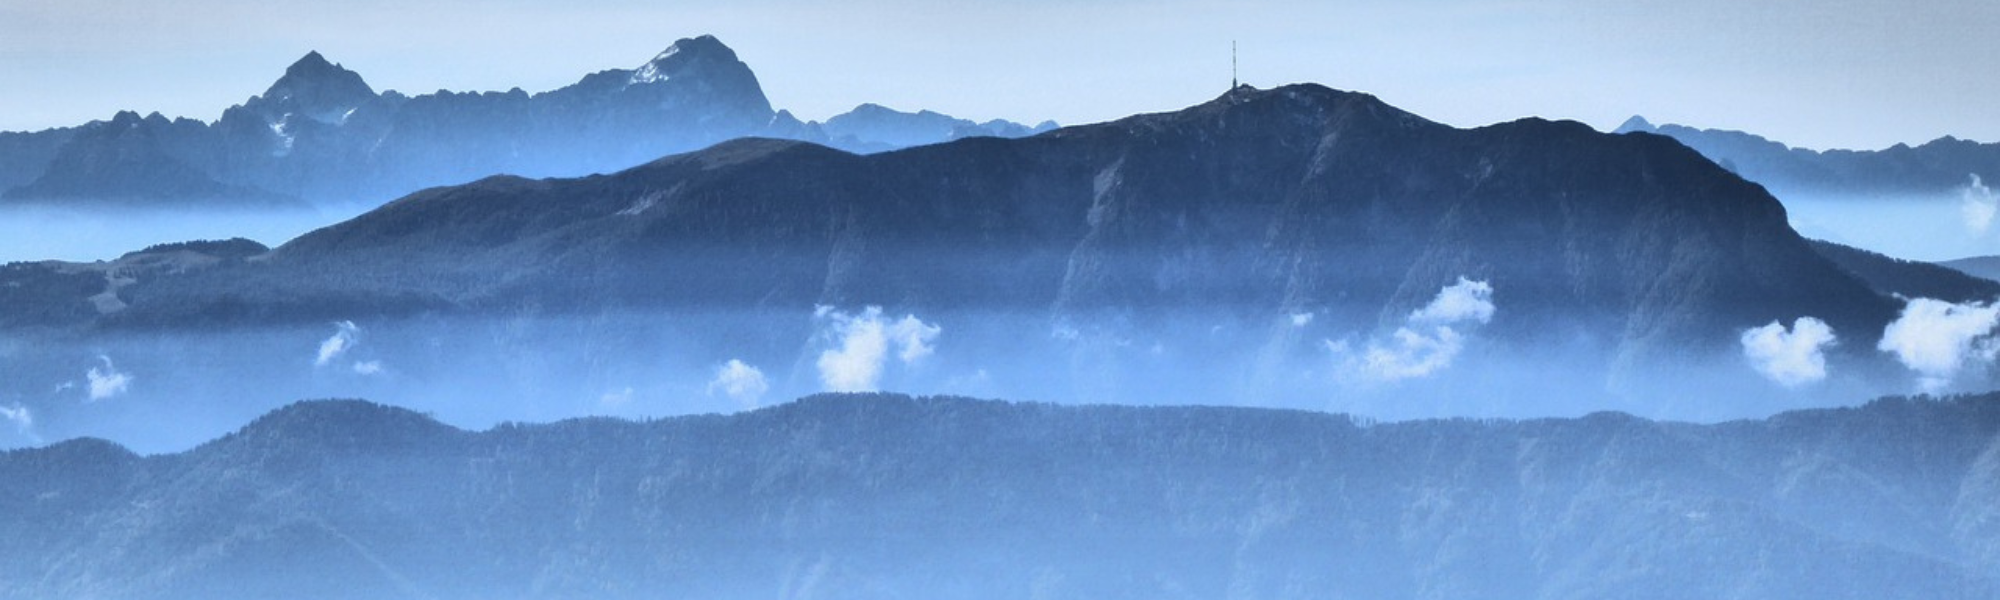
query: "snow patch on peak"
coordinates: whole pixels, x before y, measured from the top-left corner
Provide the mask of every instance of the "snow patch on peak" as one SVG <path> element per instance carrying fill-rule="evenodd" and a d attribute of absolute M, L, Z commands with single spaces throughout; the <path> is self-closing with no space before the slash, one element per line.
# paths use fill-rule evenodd
<path fill-rule="evenodd" d="M 635 70 L 629 78 L 629 83 L 636 84 L 666 81 L 675 76 L 686 74 L 690 66 L 703 63 L 731 63 L 737 61 L 734 52 L 712 35 L 703 35 L 693 38 L 684 38 L 676 41 L 646 64 Z"/>
<path fill-rule="evenodd" d="M 630 83 L 649 83 L 669 80 L 672 76 L 664 71 L 662 65 L 679 53 L 681 47 L 677 44 L 668 48 L 645 65 L 634 71 L 630 78 Z"/>

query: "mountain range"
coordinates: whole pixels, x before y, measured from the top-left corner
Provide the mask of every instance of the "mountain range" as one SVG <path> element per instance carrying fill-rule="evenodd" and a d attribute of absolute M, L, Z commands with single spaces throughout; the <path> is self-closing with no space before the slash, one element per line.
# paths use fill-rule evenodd
<path fill-rule="evenodd" d="M 214 122 L 123 112 L 109 120 L 33 133 L 0 133 L 0 202 L 37 204 L 147 206 L 177 208 L 223 206 L 372 205 L 415 190 L 503 173 L 530 176 L 576 176 L 615 170 L 734 138 L 753 135 L 805 140 L 861 151 L 875 151 L 981 135 L 1021 136 L 1054 128 L 1052 122 L 1033 128 L 998 120 L 977 124 L 930 112 L 904 113 L 869 104 L 822 124 L 803 122 L 771 107 L 751 69 L 715 37 L 681 39 L 639 69 L 594 72 L 573 85 L 548 92 L 435 93 L 411 96 L 394 91 L 377 93 L 357 74 L 312 51 L 296 62 L 263 93 L 228 109 Z"/>
<path fill-rule="evenodd" d="M 2000 143 L 1983 143 L 1946 136 L 1917 146 L 1902 144 L 1879 150 L 1815 150 L 1796 148 L 1748 132 L 1708 129 L 1672 124 L 1656 125 L 1636 115 L 1614 130 L 1619 133 L 1640 132 L 1670 136 L 1742 176 L 1770 187 L 1783 199 L 1792 194 L 1855 198 L 1953 195 L 1969 184 L 2000 179 Z"/>
<path fill-rule="evenodd" d="M 814 392 L 826 314 L 909 314 L 914 327 L 944 324 L 962 374 L 935 373 L 931 385 L 1033 398 L 1139 402 L 1169 394 L 1179 401 L 1322 407 L 1422 416 L 1466 411 L 1493 416 L 1572 414 L 1609 405 L 1658 417 L 1714 419 L 1908 389 L 1917 375 L 1883 340 L 1912 297 L 1969 303 L 1997 290 L 1993 281 L 1799 237 L 1767 191 L 1663 135 L 1600 133 L 1578 123 L 1530 119 L 1465 130 L 1437 124 L 1363 94 L 1301 84 L 1269 90 L 1240 87 L 1200 106 L 1010 139 L 983 137 L 865 155 L 792 140 L 741 138 L 607 175 L 562 180 L 502 176 L 421 191 L 256 255 L 129 257 L 115 268 L 28 262 L 0 271 L 1 326 L 75 349 L 48 362 L 89 365 L 115 340 L 353 322 L 375 324 L 377 345 L 449 365 L 436 348 L 479 348 L 517 337 L 527 322 L 590 322 L 540 343 L 575 344 L 581 370 L 555 379 L 598 382 L 644 353 L 625 314 L 666 323 L 662 332 L 700 351 L 758 357 L 793 394 Z M 1746 352 L 1745 332 L 1772 324 L 1789 329 L 1807 317 L 1825 325 L 1831 336 L 1788 357 L 1824 362 L 1803 381 L 1766 382 Z M 1953 367 L 1928 389 L 1974 388 L 1983 371 Z M 1001 371 L 1022 387 L 959 388 Z M 215 349 L 281 371 L 264 350 Z M 1396 401 L 1414 388 L 1449 401 L 1414 405 Z M 494 347 L 504 357 L 550 349 Z M 66 385 L 54 376 L 23 388 Z M 595 398 L 583 389 L 547 393 Z M 173 360 L 152 368 L 185 371 Z"/>
<path fill-rule="evenodd" d="M 599 418 L 464 431 L 407 410 L 358 401 L 308 401 L 273 411 L 231 434 L 183 452 L 145 457 L 95 438 L 0 454 L 0 523 L 10 547 L 0 558 L 0 598 L 920 598 L 1636 598 L 1994 598 L 2000 586 L 2000 398 L 1883 399 L 1858 408 L 1791 412 L 1760 420 L 1701 425 L 1653 422 L 1615 413 L 1533 421 L 1447 420 L 1377 423 L 1335 414 L 1218 407 L 1074 407 L 890 395 L 829 395 L 749 412 L 633 422 Z"/>

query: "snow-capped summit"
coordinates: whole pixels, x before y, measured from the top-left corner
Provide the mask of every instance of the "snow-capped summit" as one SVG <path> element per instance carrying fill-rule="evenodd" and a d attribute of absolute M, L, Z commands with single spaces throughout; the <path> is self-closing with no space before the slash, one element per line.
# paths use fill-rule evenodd
<path fill-rule="evenodd" d="M 630 78 L 631 83 L 648 83 L 668 80 L 674 77 L 686 75 L 695 70 L 702 69 L 706 64 L 717 63 L 723 65 L 740 64 L 735 53 L 711 34 L 692 38 L 684 38 L 676 41 L 650 61 L 633 72 Z"/>

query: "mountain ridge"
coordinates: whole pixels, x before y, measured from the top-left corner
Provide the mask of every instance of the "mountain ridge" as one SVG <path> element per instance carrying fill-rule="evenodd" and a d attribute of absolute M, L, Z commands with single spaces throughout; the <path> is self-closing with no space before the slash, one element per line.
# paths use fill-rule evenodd
<path fill-rule="evenodd" d="M 1707 129 L 1675 124 L 1656 125 L 1637 115 L 1615 129 L 1614 133 L 1642 132 L 1672 137 L 1746 177 L 1775 188 L 1781 197 L 1791 194 L 1811 194 L 1850 197 L 1951 194 L 1967 184 L 1969 176 L 1989 180 L 2000 179 L 2000 143 L 1980 143 L 1947 135 L 1916 146 L 1902 143 L 1876 150 L 1815 150 L 1793 147 L 1752 133 L 1731 130 Z"/>
<path fill-rule="evenodd" d="M 681 39 L 638 68 L 600 71 L 562 88 L 530 94 L 517 88 L 503 92 L 439 92 L 412 96 L 391 90 L 377 93 L 357 74 L 311 50 L 292 64 L 265 92 L 224 110 L 217 120 L 144 121 L 123 137 L 73 135 L 63 129 L 41 134 L 0 133 L 0 158 L 20 158 L 0 169 L 0 199 L 18 204 L 143 206 L 156 203 L 204 205 L 260 204 L 276 197 L 323 206 L 367 205 L 427 187 L 464 182 L 499 173 L 533 176 L 578 176 L 624 168 L 668 154 L 698 149 L 727 139 L 758 135 L 809 140 L 872 152 L 975 135 L 1024 136 L 1043 130 L 997 120 L 983 125 L 967 121 L 952 129 L 887 142 L 877 138 L 918 116 L 902 112 L 872 127 L 850 127 L 831 137 L 819 123 L 804 122 L 772 108 L 753 72 L 719 39 L 706 35 Z M 160 172 L 188 182 L 147 197 Z M 101 121 L 75 129 L 93 132 Z"/>
<path fill-rule="evenodd" d="M 294 404 L 277 415 L 352 414 L 302 438 L 295 428 L 249 425 L 231 438 L 264 438 L 261 447 L 218 441 L 176 454 L 124 458 L 91 441 L 0 453 L 0 473 L 41 476 L 0 478 L 0 526 L 21 543 L 0 561 L 0 598 L 64 595 L 231 598 L 292 589 L 313 597 L 658 596 L 759 597 L 792 589 L 813 597 L 1133 597 L 1175 593 L 1285 599 L 1357 594 L 1380 598 L 1787 597 L 1862 597 L 1909 592 L 1933 598 L 1985 598 L 1995 592 L 1991 548 L 2000 531 L 1978 525 L 1991 508 L 2000 404 L 1994 396 L 1902 399 L 1713 425 L 1666 424 L 1608 412 L 1574 419 L 1363 422 L 1338 414 L 1226 407 L 1064 406 L 886 394 L 820 395 L 756 411 L 650 420 L 581 419 L 469 431 L 439 425 L 417 443 L 343 452 L 314 439 L 375 440 L 425 418 L 362 401 Z M 977 572 L 979 586 L 952 583 Z"/>
<path fill-rule="evenodd" d="M 1525 335 L 1552 324 L 1577 323 L 1631 361 L 1672 347 L 1734 346 L 1738 329 L 1810 314 L 1867 346 L 1896 310 L 1886 295 L 1824 260 L 1787 226 L 1784 208 L 1761 190 L 1668 138 L 1607 136 L 1578 123 L 1528 119 L 1461 131 L 1431 122 L 1370 97 L 1306 84 L 1266 91 L 1241 88 L 1189 109 L 1059 130 L 1020 140 L 976 139 L 863 156 L 777 140 L 730 142 L 606 175 L 569 180 L 498 178 L 412 194 L 352 220 L 300 236 L 249 268 L 209 272 L 215 276 L 281 277 L 287 284 L 233 284 L 204 277 L 158 280 L 164 300 L 149 302 L 144 281 L 115 322 L 182 322 L 203 288 L 238 289 L 237 302 L 308 280 L 280 275 L 295 270 L 343 286 L 318 297 L 428 297 L 412 307 L 529 300 L 553 308 L 584 288 L 611 305 L 782 305 L 987 306 L 1075 315 L 1140 306 L 1202 306 L 1274 314 L 1308 312 L 1393 325 L 1459 276 L 1486 279 L 1518 301 L 1495 328 Z M 637 265 L 675 265 L 676 279 L 627 283 L 620 274 Z M 375 311 L 364 303 L 300 316 L 320 321 Z M 962 267 L 1003 258 L 1011 269 L 974 276 Z M 744 267 L 773 275 L 746 281 Z"/>

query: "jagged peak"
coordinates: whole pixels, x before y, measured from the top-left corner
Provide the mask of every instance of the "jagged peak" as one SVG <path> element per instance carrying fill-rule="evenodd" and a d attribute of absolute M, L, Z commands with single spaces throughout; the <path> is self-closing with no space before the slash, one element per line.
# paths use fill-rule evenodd
<path fill-rule="evenodd" d="M 358 86 L 367 90 L 367 86 L 358 73 L 345 68 L 340 64 L 329 61 L 321 54 L 315 50 L 308 53 L 288 66 L 284 74 L 273 86 L 274 90 L 283 84 L 303 85 L 318 82 L 324 82 L 345 86 Z M 372 88 L 367 91 L 372 94 Z"/>
<path fill-rule="evenodd" d="M 356 73 L 328 60 L 316 51 L 311 51 L 288 67 L 283 75 L 268 88 L 260 98 L 254 98 L 250 104 L 271 106 L 267 118 L 273 118 L 285 113 L 302 113 L 316 120 L 327 122 L 336 122 L 349 111 L 376 96 L 375 91 Z"/>
<path fill-rule="evenodd" d="M 684 38 L 677 40 L 647 63 L 632 72 L 630 83 L 646 83 L 667 80 L 682 74 L 694 64 L 711 62 L 730 63 L 740 62 L 733 50 L 712 35 L 703 35 L 692 38 Z"/>
<path fill-rule="evenodd" d="M 323 55 L 315 50 L 311 50 L 287 68 L 286 74 L 303 74 L 320 71 L 326 71 L 341 68 L 325 59 Z"/>

